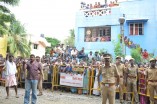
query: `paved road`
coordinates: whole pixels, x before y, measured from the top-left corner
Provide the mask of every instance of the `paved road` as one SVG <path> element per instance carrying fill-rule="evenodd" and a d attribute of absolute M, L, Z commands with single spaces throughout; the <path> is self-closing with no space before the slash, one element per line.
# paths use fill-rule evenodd
<path fill-rule="evenodd" d="M 91 96 L 83 95 L 73 94 L 65 92 L 56 91 L 52 92 L 49 90 L 44 90 L 44 95 L 39 97 L 38 98 L 37 104 L 101 104 L 101 97 L 95 96 Z M 13 88 L 10 89 L 10 97 L 9 99 L 5 99 L 6 95 L 5 88 L 1 86 L 0 87 L 0 104 L 23 104 L 24 93 L 24 89 L 19 88 L 18 91 L 20 98 L 15 98 L 15 93 Z M 120 103 L 115 103 L 118 104 Z M 116 102 L 118 102 L 117 100 Z"/>

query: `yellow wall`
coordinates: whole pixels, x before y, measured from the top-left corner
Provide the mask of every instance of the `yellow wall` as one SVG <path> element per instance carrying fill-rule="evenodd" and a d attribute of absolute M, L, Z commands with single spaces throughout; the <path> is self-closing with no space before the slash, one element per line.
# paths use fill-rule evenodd
<path fill-rule="evenodd" d="M 0 37 L 0 54 L 4 55 L 2 56 L 5 57 L 6 56 L 7 46 L 7 37 L 5 35 L 4 37 Z"/>

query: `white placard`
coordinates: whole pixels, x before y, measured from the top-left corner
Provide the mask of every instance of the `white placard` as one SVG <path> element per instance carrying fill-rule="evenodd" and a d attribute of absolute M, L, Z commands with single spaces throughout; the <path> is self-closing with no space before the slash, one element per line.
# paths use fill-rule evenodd
<path fill-rule="evenodd" d="M 83 87 L 83 75 L 79 74 L 72 74 L 60 73 L 60 85 L 70 86 L 75 87 Z"/>

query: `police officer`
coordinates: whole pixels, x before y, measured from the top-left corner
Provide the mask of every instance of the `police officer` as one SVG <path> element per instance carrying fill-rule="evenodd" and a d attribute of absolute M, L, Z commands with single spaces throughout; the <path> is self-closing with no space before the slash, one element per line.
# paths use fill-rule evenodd
<path fill-rule="evenodd" d="M 124 75 L 125 69 L 124 71 L 125 67 L 124 64 L 121 63 L 121 58 L 122 57 L 118 56 L 116 58 L 116 64 L 119 74 L 120 79 L 119 82 L 119 86 L 120 84 L 119 89 L 120 99 L 120 103 L 121 103 L 125 102 L 123 100 L 123 91 L 124 85 L 123 80 L 124 82 L 123 78 L 124 80 Z"/>
<path fill-rule="evenodd" d="M 139 98 L 137 90 L 137 78 L 138 70 L 138 66 L 134 64 L 134 60 L 132 57 L 129 61 L 129 64 L 126 71 L 127 77 L 127 83 L 126 81 L 127 88 L 127 92 L 132 92 L 133 91 L 135 98 L 135 104 L 138 104 L 139 102 Z M 126 96 L 128 102 L 131 103 L 131 100 L 130 93 L 127 93 Z"/>
<path fill-rule="evenodd" d="M 110 56 L 112 55 L 108 54 L 105 54 L 104 57 L 104 65 L 101 66 L 98 74 L 98 82 L 99 84 L 100 82 L 99 80 L 99 76 L 102 74 L 101 90 L 102 98 L 102 104 L 107 104 L 107 99 L 109 100 L 109 104 L 115 104 L 115 96 L 116 86 L 115 75 L 117 78 L 119 83 L 119 75 L 116 65 L 111 64 L 110 61 Z M 100 84 L 99 85 L 100 88 Z"/>
<path fill-rule="evenodd" d="M 157 73 L 156 60 L 157 59 L 153 58 L 151 59 L 150 60 L 150 67 L 146 70 L 148 85 L 148 87 L 150 95 L 150 104 L 154 104 L 155 102 L 154 96 L 154 92 L 155 90 L 157 94 Z"/>
<path fill-rule="evenodd" d="M 40 61 L 40 57 L 38 56 L 36 56 L 36 61 L 40 64 L 41 68 L 41 72 L 38 71 L 39 79 L 38 80 L 38 84 L 39 94 L 36 96 L 40 96 L 43 95 L 43 85 L 42 87 L 44 76 L 43 71 L 43 67 L 41 62 Z"/>

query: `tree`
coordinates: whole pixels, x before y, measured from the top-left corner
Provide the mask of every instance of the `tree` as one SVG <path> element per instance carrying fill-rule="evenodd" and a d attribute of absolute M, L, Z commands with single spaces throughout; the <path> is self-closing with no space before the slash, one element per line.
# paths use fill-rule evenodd
<path fill-rule="evenodd" d="M 7 50 L 7 52 L 11 53 L 16 56 L 19 55 L 23 56 L 24 57 L 28 56 L 30 53 L 30 46 L 28 42 L 27 41 L 26 36 L 26 32 L 23 25 L 18 21 L 16 20 L 15 16 L 11 12 L 4 4 L 7 4 L 13 6 L 19 5 L 18 4 L 20 0 L 0 0 L 0 36 L 7 35 L 8 39 Z"/>
<path fill-rule="evenodd" d="M 60 41 L 58 39 L 49 37 L 45 37 L 45 38 L 47 41 L 48 42 L 51 44 L 51 49 L 50 47 L 46 47 L 46 54 L 49 54 L 52 47 L 53 49 L 58 43 L 59 45 Z"/>
<path fill-rule="evenodd" d="M 13 21 L 10 26 L 8 38 L 8 47 L 7 51 L 12 54 L 16 56 L 19 55 L 23 56 L 24 57 L 28 57 L 30 54 L 30 46 L 28 41 L 27 40 L 26 35 L 27 37 L 26 32 L 23 25 L 18 21 Z"/>
<path fill-rule="evenodd" d="M 119 33 L 118 37 L 118 41 L 114 42 L 116 41 L 113 41 L 114 46 L 114 50 L 115 56 L 119 56 L 123 57 L 124 56 L 122 48 L 122 43 L 121 45 L 120 39 L 121 35 Z"/>
<path fill-rule="evenodd" d="M 49 37 L 45 37 L 46 40 L 48 40 L 46 41 L 50 43 L 52 48 L 54 48 L 58 43 L 59 45 L 60 41 L 58 39 Z"/>
<path fill-rule="evenodd" d="M 74 29 L 71 29 L 70 32 L 70 36 L 67 36 L 69 37 L 65 39 L 64 42 L 65 44 L 70 46 L 74 46 L 75 42 L 75 36 Z"/>
<path fill-rule="evenodd" d="M 1 3 L 2 2 L 8 4 L 12 6 L 18 5 L 18 4 L 20 0 L 0 0 L 0 5 Z"/>
<path fill-rule="evenodd" d="M 131 49 L 131 55 L 135 60 L 135 61 L 137 64 L 141 62 L 142 60 L 141 53 L 141 49 L 142 48 L 138 47 L 134 49 Z"/>
<path fill-rule="evenodd" d="M 8 34 L 8 28 L 7 23 L 11 23 L 10 22 L 15 20 L 15 18 L 13 14 L 11 12 L 4 4 L 7 4 L 13 6 L 17 5 L 19 2 L 19 0 L 0 0 L 0 36 L 3 36 L 4 34 Z"/>

